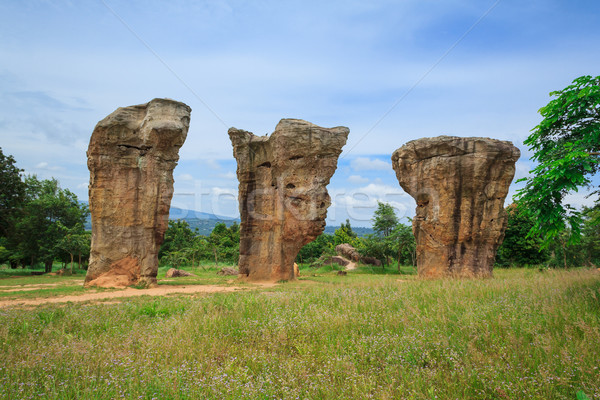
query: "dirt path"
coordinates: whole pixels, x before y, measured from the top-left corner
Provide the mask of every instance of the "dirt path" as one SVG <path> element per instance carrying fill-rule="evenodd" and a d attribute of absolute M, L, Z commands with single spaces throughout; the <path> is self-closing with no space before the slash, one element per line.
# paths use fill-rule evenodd
<path fill-rule="evenodd" d="M 345 269 L 346 271 L 355 270 L 357 267 L 355 262 L 350 261 L 346 266 Z"/>
<path fill-rule="evenodd" d="M 88 293 L 81 295 L 72 295 L 50 298 L 19 299 L 15 300 L 0 300 L 0 308 L 15 306 L 30 306 L 51 303 L 80 302 L 89 301 L 100 301 L 110 299 L 144 296 L 162 296 L 170 294 L 214 293 L 221 292 L 228 292 L 248 290 L 275 286 L 275 284 L 266 284 L 257 284 L 246 287 L 237 287 L 210 285 L 163 286 L 147 289 L 138 289 L 128 288 L 116 291 Z"/>

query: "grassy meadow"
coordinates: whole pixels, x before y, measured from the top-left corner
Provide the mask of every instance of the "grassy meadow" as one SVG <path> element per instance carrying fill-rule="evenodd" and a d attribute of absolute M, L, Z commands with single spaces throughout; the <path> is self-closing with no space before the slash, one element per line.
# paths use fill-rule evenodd
<path fill-rule="evenodd" d="M 541 272 L 529 269 L 497 269 L 492 280 L 418 280 L 408 267 L 403 275 L 364 267 L 340 277 L 330 267 L 301 269 L 301 279 L 267 288 L 259 288 L 216 275 L 214 267 L 192 269 L 199 276 L 160 284 L 211 284 L 240 286 L 249 290 L 227 293 L 134 297 L 117 301 L 51 304 L 0 308 L 0 399 L 450 399 L 600 399 L 600 272 L 585 269 Z M 83 275 L 71 277 L 3 277 L 0 282 L 0 298 L 52 297 L 79 291 Z M 28 284 L 65 283 L 24 292 L 2 292 L 2 288 Z"/>

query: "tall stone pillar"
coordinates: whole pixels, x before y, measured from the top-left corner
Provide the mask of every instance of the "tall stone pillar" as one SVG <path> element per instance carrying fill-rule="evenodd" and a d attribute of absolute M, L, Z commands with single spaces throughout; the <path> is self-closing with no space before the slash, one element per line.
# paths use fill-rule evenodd
<path fill-rule="evenodd" d="M 239 184 L 239 204 L 241 217 L 239 270 L 241 276 L 253 281 L 270 281 L 289 280 L 294 278 L 294 261 L 300 249 L 323 232 L 330 199 L 326 187 L 337 166 L 337 162 L 350 130 L 344 127 L 323 128 L 302 120 L 292 119 L 282 119 L 270 137 L 261 137 L 232 127 L 228 132 L 233 145 L 233 152 L 238 164 L 237 173 Z"/>
<path fill-rule="evenodd" d="M 486 277 L 491 276 L 497 250 L 503 239 L 506 226 L 506 214 L 504 210 L 504 201 L 515 173 L 515 164 L 521 153 L 511 142 L 475 137 L 468 138 L 441 136 L 410 141 L 392 154 L 392 163 L 401 187 L 417 201 L 416 215 L 413 221 L 413 230 L 417 245 L 417 266 L 420 277 Z"/>
<path fill-rule="evenodd" d="M 92 134 L 87 154 L 90 173 L 89 202 L 92 220 L 92 241 L 89 267 L 85 281 L 87 286 L 125 286 L 135 284 L 150 286 L 156 284 L 158 265 L 158 252 L 168 225 L 168 217 L 173 191 L 173 171 L 179 158 L 179 150 L 186 138 L 189 127 L 191 108 L 184 104 L 170 99 L 155 99 L 145 104 L 119 108 L 97 124 Z"/>

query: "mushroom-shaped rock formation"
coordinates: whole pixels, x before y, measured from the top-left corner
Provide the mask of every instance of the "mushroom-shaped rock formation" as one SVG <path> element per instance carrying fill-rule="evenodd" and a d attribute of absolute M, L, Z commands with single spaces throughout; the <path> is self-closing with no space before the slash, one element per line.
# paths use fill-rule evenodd
<path fill-rule="evenodd" d="M 233 128 L 228 132 L 233 145 L 233 152 L 237 162 L 237 175 L 239 182 L 239 206 L 241 215 L 239 272 L 241 277 L 256 281 L 270 281 L 289 280 L 295 278 L 294 261 L 300 249 L 323 232 L 330 199 L 326 187 L 337 166 L 337 161 L 350 131 L 347 127 L 323 128 L 302 120 L 294 119 L 282 119 L 271 136 L 259 137 L 249 132 Z"/>
<path fill-rule="evenodd" d="M 92 222 L 92 240 L 89 266 L 85 282 L 87 286 L 113 286 L 112 280 L 150 286 L 155 285 L 158 268 L 158 252 L 168 225 L 168 215 L 173 192 L 173 171 L 179 158 L 178 153 L 186 138 L 189 127 L 191 108 L 183 103 L 168 99 L 155 99 L 145 104 L 119 108 L 97 124 L 92 134 L 87 154 L 90 173 L 89 200 Z"/>
<path fill-rule="evenodd" d="M 466 277 L 491 277 L 497 248 L 502 242 L 507 221 L 503 205 L 515 172 L 515 164 L 521 153 L 511 142 L 484 138 L 468 138 L 441 136 L 410 141 L 392 154 L 392 163 L 401 187 L 417 201 L 416 215 L 412 223 L 417 245 L 417 265 L 419 276 L 432 278 L 445 276 Z"/>

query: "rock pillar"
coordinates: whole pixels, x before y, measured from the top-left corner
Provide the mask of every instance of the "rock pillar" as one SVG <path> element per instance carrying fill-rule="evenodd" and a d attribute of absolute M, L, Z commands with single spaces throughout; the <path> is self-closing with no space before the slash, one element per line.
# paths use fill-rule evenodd
<path fill-rule="evenodd" d="M 85 282 L 87 286 L 125 286 L 135 284 L 150 286 L 155 285 L 158 267 L 158 252 L 168 225 L 168 217 L 173 191 L 173 171 L 179 158 L 178 153 L 186 138 L 189 126 L 191 109 L 186 104 L 167 99 L 155 99 L 146 104 L 119 108 L 97 124 L 92 134 L 87 154 L 90 173 L 89 200 L 92 222 L 92 240 L 89 266 Z"/>
<path fill-rule="evenodd" d="M 454 276 L 459 277 L 487 277 L 491 275 L 497 249 L 503 240 L 506 223 L 504 201 L 515 173 L 515 164 L 521 152 L 510 142 L 484 138 L 468 138 L 442 136 L 434 138 L 425 138 L 409 142 L 394 152 L 392 156 L 392 163 L 401 187 L 417 201 L 416 215 L 412 223 L 417 245 L 417 265 L 419 276 L 426 277 Z"/>
<path fill-rule="evenodd" d="M 344 127 L 323 128 L 302 120 L 292 119 L 282 119 L 271 136 L 256 136 L 249 132 L 233 128 L 228 132 L 233 145 L 233 152 L 238 164 L 237 173 L 239 184 L 239 204 L 241 217 L 239 270 L 240 276 L 255 281 L 270 281 L 289 280 L 295 278 L 294 261 L 300 249 L 323 232 L 330 199 L 326 187 L 337 166 L 337 162 L 350 130 Z"/>

